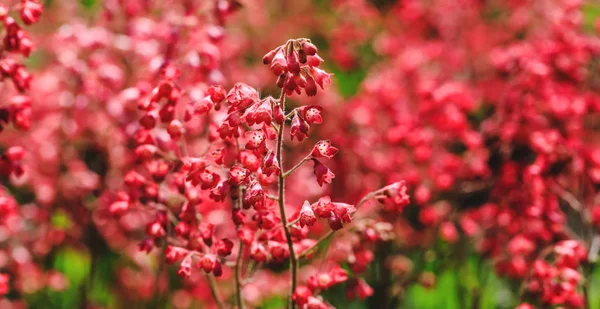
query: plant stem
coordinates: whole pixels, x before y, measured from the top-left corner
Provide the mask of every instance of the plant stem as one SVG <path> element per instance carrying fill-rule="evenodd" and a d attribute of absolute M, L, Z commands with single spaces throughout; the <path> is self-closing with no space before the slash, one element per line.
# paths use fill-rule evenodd
<path fill-rule="evenodd" d="M 296 288 L 297 280 L 298 264 L 296 256 L 294 251 L 292 237 L 288 225 L 287 216 L 285 210 L 285 180 L 283 170 L 283 142 L 285 127 L 285 122 L 280 125 L 278 133 L 277 144 L 277 158 L 279 163 L 280 171 L 278 179 L 278 199 L 280 211 L 280 214 L 286 238 L 288 245 L 291 277 L 290 288 L 290 294 L 288 298 L 288 308 L 292 309 L 295 308 L 292 296 Z M 283 111 L 285 112 L 285 91 L 282 89 L 280 100 L 280 104 Z"/>
<path fill-rule="evenodd" d="M 225 307 L 223 303 L 219 294 L 215 278 L 212 274 L 207 274 L 206 276 L 208 281 L 211 293 L 214 299 L 216 304 L 219 309 L 225 309 Z"/>
<path fill-rule="evenodd" d="M 312 155 L 310 154 L 305 157 L 293 167 L 289 170 L 287 172 L 283 173 L 283 177 L 285 178 L 289 176 L 290 175 L 301 166 L 306 162 L 312 158 Z"/>
<path fill-rule="evenodd" d="M 314 245 L 307 249 L 302 252 L 299 256 L 299 258 L 302 258 L 313 252 L 319 245 L 325 241 L 334 234 L 335 230 L 331 230 L 328 232 L 320 238 L 317 241 Z M 379 192 L 379 190 L 370 193 L 366 195 L 357 203 L 356 208 L 357 212 L 361 205 L 363 204 L 372 198 L 376 197 Z"/>
<path fill-rule="evenodd" d="M 242 263 L 243 248 L 243 244 L 240 240 L 239 246 L 238 255 L 235 268 L 235 275 L 236 295 L 237 308 L 242 309 L 244 308 L 242 296 L 241 291 L 241 286 L 240 275 Z"/>
<path fill-rule="evenodd" d="M 238 309 L 242 309 L 244 308 L 240 277 L 243 259 L 243 243 L 240 238 L 239 244 L 238 255 L 236 261 L 234 272 L 236 293 L 235 294 L 236 303 Z M 233 201 L 234 207 L 237 209 L 242 209 L 242 199 L 244 192 L 242 187 L 238 187 L 238 196 L 237 200 Z M 235 139 L 236 145 L 236 152 L 238 152 L 240 147 L 239 146 L 239 142 L 237 138 Z M 239 224 L 235 227 L 239 232 Z"/>

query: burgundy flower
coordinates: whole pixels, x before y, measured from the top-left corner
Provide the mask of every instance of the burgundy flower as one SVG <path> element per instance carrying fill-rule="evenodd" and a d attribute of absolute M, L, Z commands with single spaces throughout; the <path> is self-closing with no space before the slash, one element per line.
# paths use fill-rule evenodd
<path fill-rule="evenodd" d="M 319 186 L 323 186 L 324 183 L 331 184 L 332 180 L 335 176 L 331 170 L 326 166 L 321 163 L 317 160 L 313 158 L 314 164 L 314 173 L 317 179 Z"/>
<path fill-rule="evenodd" d="M 267 176 L 276 175 L 277 177 L 280 173 L 280 170 L 278 161 L 276 157 L 275 152 L 271 151 L 270 150 L 264 158 L 261 169 L 263 174 Z"/>
<path fill-rule="evenodd" d="M 216 242 L 214 246 L 214 249 L 217 254 L 222 257 L 225 257 L 231 254 L 233 247 L 233 243 L 230 239 L 225 238 Z"/>
<path fill-rule="evenodd" d="M 308 132 L 310 127 L 309 124 L 300 117 L 299 117 L 297 113 L 293 116 L 290 131 L 290 135 L 292 140 L 293 140 L 295 136 L 298 141 L 301 141 L 308 137 Z"/>

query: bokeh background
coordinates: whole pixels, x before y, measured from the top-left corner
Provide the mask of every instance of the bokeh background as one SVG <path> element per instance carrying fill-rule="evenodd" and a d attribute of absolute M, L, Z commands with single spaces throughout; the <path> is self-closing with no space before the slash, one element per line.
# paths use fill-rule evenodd
<path fill-rule="evenodd" d="M 26 176 L 2 182 L 19 205 L 19 228 L 4 226 L 0 231 L 0 269 L 11 275 L 10 291 L 0 302 L 0 308 L 214 308 L 209 290 L 201 277 L 185 283 L 176 274 L 176 267 L 169 266 L 161 279 L 157 251 L 147 254 L 138 250 L 147 218 L 137 213 L 116 220 L 106 213 L 108 202 L 132 162 L 131 125 L 140 115 L 126 90 L 152 80 L 174 27 L 185 28 L 172 61 L 191 72 L 185 81 L 191 89 L 198 83 L 222 84 L 228 89 L 239 80 L 259 89 L 262 95 L 278 95 L 273 75 L 262 63 L 262 55 L 290 38 L 309 37 L 325 60 L 323 67 L 334 75 L 331 86 L 314 98 L 291 97 L 290 105 L 314 103 L 325 107 L 324 122 L 307 143 L 285 146 L 290 153 L 303 153 L 320 139 L 330 139 L 341 151 L 330 167 L 337 175 L 330 189 L 316 186 L 309 166 L 292 176 L 287 199 L 296 206 L 327 193 L 337 200 L 354 203 L 365 193 L 402 178 L 409 183 L 412 203 L 400 213 L 365 209 L 365 216 L 391 223 L 394 238 L 368 247 L 371 253 L 363 276 L 375 291 L 368 299 L 349 301 L 343 286 L 336 286 L 322 294 L 336 308 L 448 308 L 514 308 L 524 300 L 535 304 L 539 299 L 524 292 L 532 263 L 546 248 L 566 239 L 581 239 L 586 245 L 593 241 L 600 214 L 596 210 L 600 162 L 597 151 L 600 106 L 598 66 L 600 4 L 594 1 L 517 0 L 245 0 L 232 13 L 213 15 L 213 1 L 137 0 L 46 0 L 41 21 L 27 30 L 38 47 L 25 64 L 35 77 L 30 95 L 33 100 L 32 128 L 27 133 L 8 129 L 0 136 L 2 145 L 20 144 L 30 152 L 25 160 Z M 245 296 L 255 308 L 281 308 L 285 306 L 285 265 L 272 264 L 266 266 L 245 289 Z M 591 265 L 581 273 L 588 279 L 590 308 L 600 309 L 600 268 Z M 322 250 L 342 261 L 360 254 L 349 239 Z M 223 206 L 206 205 L 217 221 L 230 218 Z M 233 289 L 230 271 L 218 282 L 227 295 Z M 191 149 L 202 149 L 206 142 L 199 139 L 190 144 Z M 183 18 L 187 6 L 194 7 L 194 18 Z M 586 208 L 581 213 L 572 210 L 572 200 Z M 2 101 L 15 91 L 3 85 Z M 531 171 L 532 165 L 545 171 L 541 177 Z M 218 43 L 204 38 L 207 33 L 219 38 Z M 539 308 L 553 308 L 540 303 Z"/>

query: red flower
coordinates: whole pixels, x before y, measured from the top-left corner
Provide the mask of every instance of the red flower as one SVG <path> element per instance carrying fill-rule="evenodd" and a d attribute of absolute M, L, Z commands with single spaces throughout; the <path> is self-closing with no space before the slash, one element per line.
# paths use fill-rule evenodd
<path fill-rule="evenodd" d="M 247 182 L 250 171 L 240 165 L 234 165 L 229 171 L 229 183 L 234 186 L 237 186 Z"/>
<path fill-rule="evenodd" d="M 297 113 L 296 113 L 292 119 L 292 121 L 290 131 L 290 135 L 292 140 L 293 140 L 295 136 L 298 141 L 301 141 L 308 137 L 308 132 L 310 127 L 309 124 L 300 117 L 299 117 Z"/>
<path fill-rule="evenodd" d="M 299 285 L 301 286 L 297 286 L 292 296 L 292 298 L 296 304 L 300 305 L 301 306 L 307 303 L 310 296 L 312 296 L 312 292 L 307 286 Z"/>
<path fill-rule="evenodd" d="M 262 123 L 270 125 L 273 118 L 273 103 L 274 99 L 272 97 L 268 97 L 249 107 L 244 113 L 243 117 L 246 121 L 248 125 L 252 126 L 253 125 Z"/>
<path fill-rule="evenodd" d="M 332 158 L 334 155 L 338 153 L 338 149 L 332 146 L 330 142 L 328 141 L 319 141 L 314 147 L 311 153 L 312 156 L 318 158 L 324 157 L 328 158 Z"/>
<path fill-rule="evenodd" d="M 323 186 L 324 183 L 331 184 L 332 180 L 335 176 L 331 170 L 326 166 L 321 163 L 317 160 L 313 158 L 314 164 L 314 173 L 317 179 L 319 186 Z"/>
<path fill-rule="evenodd" d="M 214 248 L 217 254 L 222 257 L 225 257 L 231 254 L 233 247 L 233 243 L 230 239 L 225 238 L 220 240 L 214 245 Z"/>
<path fill-rule="evenodd" d="M 8 294 L 9 290 L 10 290 L 9 285 L 9 276 L 5 274 L 0 274 L 0 296 L 4 296 L 4 295 Z"/>
<path fill-rule="evenodd" d="M 246 209 L 253 207 L 258 210 L 263 209 L 265 202 L 265 194 L 263 189 L 259 182 L 253 181 L 249 186 L 244 193 L 243 200 L 243 207 Z"/>
<path fill-rule="evenodd" d="M 316 222 L 316 217 L 311 205 L 308 201 L 305 201 L 300 211 L 299 216 L 299 223 L 302 228 L 306 225 L 311 226 Z"/>
<path fill-rule="evenodd" d="M 176 262 L 184 258 L 189 252 L 188 250 L 180 247 L 168 246 L 166 250 L 166 257 L 165 259 L 166 263 L 171 264 Z"/>
<path fill-rule="evenodd" d="M 245 137 L 247 142 L 245 146 L 245 149 L 251 150 L 264 149 L 266 146 L 265 142 L 266 140 L 266 134 L 261 130 L 257 130 L 253 131 L 249 131 L 245 133 Z"/>
<path fill-rule="evenodd" d="M 229 112 L 230 113 L 234 111 L 243 110 L 247 108 L 251 105 L 259 101 L 259 96 L 257 90 L 243 83 L 236 83 L 227 95 L 227 99 L 230 105 Z"/>
<path fill-rule="evenodd" d="M 268 176 L 274 175 L 278 176 L 280 174 L 280 170 L 278 161 L 276 157 L 275 152 L 271 151 L 270 150 L 264 158 L 261 169 L 262 173 Z"/>

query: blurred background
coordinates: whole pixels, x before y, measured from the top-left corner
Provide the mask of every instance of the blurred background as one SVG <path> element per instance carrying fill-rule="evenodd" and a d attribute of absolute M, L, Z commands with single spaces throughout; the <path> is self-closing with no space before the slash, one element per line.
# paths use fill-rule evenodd
<path fill-rule="evenodd" d="M 587 249 L 594 241 L 599 220 L 600 148 L 598 144 L 600 97 L 598 21 L 600 4 L 595 1 L 563 0 L 244 0 L 235 1 L 153 0 L 45 0 L 40 22 L 26 29 L 37 47 L 24 63 L 34 77 L 29 95 L 32 100 L 31 128 L 26 132 L 7 128 L 0 136 L 2 146 L 21 145 L 29 152 L 23 161 L 25 175 L 3 180 L 2 203 L 19 206 L 0 216 L 0 270 L 9 275 L 8 292 L 0 301 L 0 308 L 216 308 L 203 276 L 184 281 L 176 275 L 177 267 L 168 266 L 162 271 L 158 249 L 148 254 L 139 250 L 148 216 L 135 212 L 114 219 L 107 210 L 128 169 L 135 164 L 133 137 L 139 117 L 134 89 L 151 89 L 165 57 L 182 69 L 182 86 L 191 92 L 211 84 L 222 84 L 227 90 L 238 81 L 257 88 L 263 96 L 279 94 L 274 75 L 262 63 L 263 54 L 293 38 L 310 37 L 324 60 L 323 69 L 334 74 L 331 85 L 315 97 L 291 97 L 290 105 L 313 104 L 324 106 L 324 122 L 306 142 L 286 144 L 286 151 L 301 158 L 319 139 L 329 139 L 341 152 L 328 166 L 337 174 L 331 187 L 316 186 L 311 167 L 301 168 L 290 179 L 287 201 L 294 206 L 326 194 L 342 202 L 357 202 L 363 194 L 399 179 L 408 181 L 412 203 L 400 212 L 368 206 L 362 212 L 364 218 L 390 223 L 390 238 L 361 246 L 351 231 L 326 244 L 325 256 L 362 275 L 375 292 L 370 298 L 348 301 L 345 286 L 335 286 L 321 295 L 337 308 L 448 308 L 515 308 L 525 301 L 539 308 L 583 308 L 571 294 L 551 305 L 531 285 L 530 271 L 535 260 L 557 261 L 545 251 L 564 240 L 577 240 Z M 252 308 L 284 308 L 286 299 L 285 264 L 266 264 L 244 288 L 244 296 Z M 569 292 L 581 296 L 585 287 L 590 308 L 600 309 L 600 270 L 591 259 L 577 269 L 584 278 Z M 208 145 L 202 129 L 208 122 L 197 122 L 189 142 L 191 152 L 199 153 Z M 208 202 L 203 209 L 216 223 L 230 219 L 229 206 Z M 226 296 L 233 290 L 231 269 L 217 282 Z M 0 99 L 6 103 L 17 91 L 4 82 Z M 318 227 L 310 233 L 322 234 L 325 227 Z"/>

